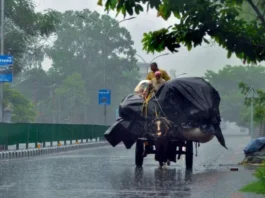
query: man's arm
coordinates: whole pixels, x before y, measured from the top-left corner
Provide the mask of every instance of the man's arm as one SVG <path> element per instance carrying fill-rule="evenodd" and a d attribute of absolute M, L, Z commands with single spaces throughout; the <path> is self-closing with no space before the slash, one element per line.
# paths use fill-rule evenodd
<path fill-rule="evenodd" d="M 169 81 L 171 79 L 169 75 L 168 75 L 166 71 L 163 71 L 163 76 L 162 77 L 165 81 Z"/>

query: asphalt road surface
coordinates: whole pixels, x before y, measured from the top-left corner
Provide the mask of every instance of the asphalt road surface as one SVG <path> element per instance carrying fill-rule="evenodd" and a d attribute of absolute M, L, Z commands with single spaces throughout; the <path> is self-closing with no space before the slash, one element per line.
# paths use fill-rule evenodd
<path fill-rule="evenodd" d="M 224 149 L 215 139 L 209 143 L 201 145 L 198 149 L 198 156 L 195 157 L 194 168 L 192 172 L 185 171 L 184 163 L 184 159 L 179 160 L 177 164 L 173 164 L 165 169 L 159 169 L 153 155 L 148 156 L 145 160 L 143 169 L 136 169 L 134 163 L 134 148 L 127 151 L 123 145 L 114 148 L 108 146 L 97 148 L 92 148 L 57 154 L 20 159 L 12 159 L 8 161 L 0 161 L 0 197 L 3 198 L 115 198 L 180 198 L 224 198 L 263 197 L 252 194 L 245 194 L 237 192 L 241 187 L 254 179 L 252 175 L 253 170 L 236 165 L 243 159 L 243 149 L 249 140 L 249 137 L 238 133 L 237 135 L 226 134 L 226 139 L 229 150 Z M 239 171 L 234 172 L 230 171 L 230 167 L 239 167 Z"/>

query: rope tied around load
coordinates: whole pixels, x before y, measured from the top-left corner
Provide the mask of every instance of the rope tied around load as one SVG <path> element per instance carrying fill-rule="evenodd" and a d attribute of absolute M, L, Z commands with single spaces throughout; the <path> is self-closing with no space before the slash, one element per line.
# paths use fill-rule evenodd
<path fill-rule="evenodd" d="M 147 118 L 148 114 L 148 104 L 152 97 L 154 93 L 155 92 L 151 91 L 150 92 L 146 98 L 145 97 L 144 102 L 142 106 L 142 112 L 145 118 Z M 156 109 L 155 112 L 156 118 L 157 116 L 158 115 Z"/>

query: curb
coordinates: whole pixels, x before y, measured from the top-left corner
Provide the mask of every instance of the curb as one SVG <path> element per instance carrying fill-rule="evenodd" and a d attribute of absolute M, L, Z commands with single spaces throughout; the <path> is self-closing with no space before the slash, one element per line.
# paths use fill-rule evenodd
<path fill-rule="evenodd" d="M 58 147 L 40 148 L 28 149 L 9 151 L 1 151 L 0 154 L 0 160 L 9 159 L 19 158 L 26 157 L 30 157 L 48 154 L 54 154 L 52 153 L 71 151 L 77 149 L 82 149 L 87 148 L 104 146 L 108 146 L 109 144 L 108 142 L 104 141 L 105 142 L 91 143 L 83 143 L 72 145 L 66 145 Z"/>

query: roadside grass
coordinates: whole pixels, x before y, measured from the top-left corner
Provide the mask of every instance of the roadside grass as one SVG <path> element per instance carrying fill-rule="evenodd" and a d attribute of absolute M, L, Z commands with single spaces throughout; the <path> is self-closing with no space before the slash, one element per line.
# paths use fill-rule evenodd
<path fill-rule="evenodd" d="M 241 189 L 240 191 L 249 193 L 264 194 L 265 194 L 265 187 L 264 183 L 263 183 L 260 181 L 256 181 L 254 182 L 253 182 L 247 185 L 242 188 Z"/>
<path fill-rule="evenodd" d="M 260 194 L 264 194 L 265 196 L 265 160 L 261 165 L 261 166 L 257 168 L 254 174 L 254 175 L 257 179 L 257 181 L 255 181 L 247 185 L 240 189 L 240 191 L 245 192 Z"/>

